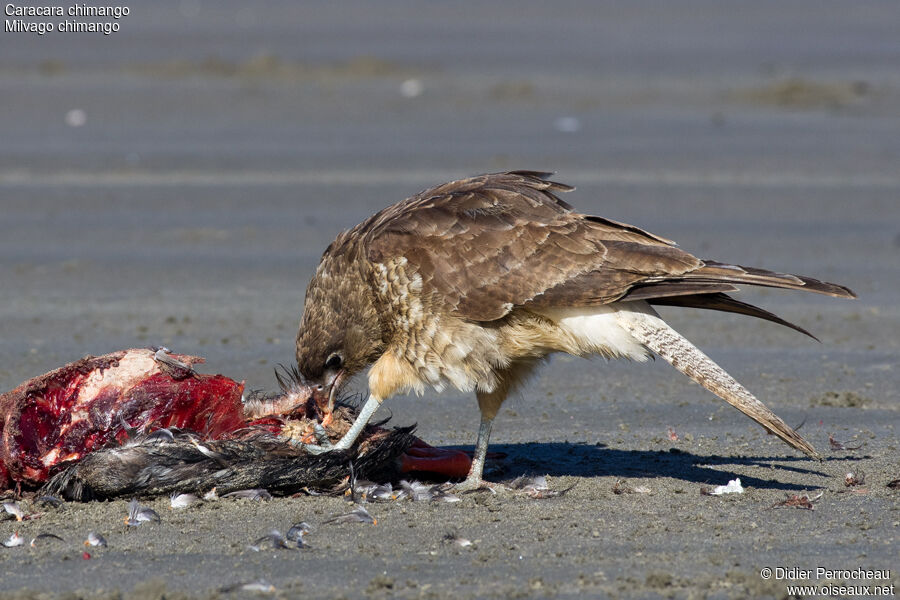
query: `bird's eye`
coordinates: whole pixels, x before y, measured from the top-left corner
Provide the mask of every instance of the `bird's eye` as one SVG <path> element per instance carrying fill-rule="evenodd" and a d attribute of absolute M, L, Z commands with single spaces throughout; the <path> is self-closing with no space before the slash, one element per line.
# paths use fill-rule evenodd
<path fill-rule="evenodd" d="M 338 353 L 332 353 L 328 358 L 325 363 L 325 368 L 331 370 L 338 369 L 342 366 L 343 362 L 342 356 Z"/>

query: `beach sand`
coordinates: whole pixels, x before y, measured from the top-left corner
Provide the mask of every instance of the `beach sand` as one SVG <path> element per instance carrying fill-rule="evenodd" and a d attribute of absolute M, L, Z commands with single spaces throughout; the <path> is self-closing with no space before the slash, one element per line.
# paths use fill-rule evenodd
<path fill-rule="evenodd" d="M 290 362 L 306 284 L 328 241 L 376 210 L 441 181 L 504 168 L 550 170 L 579 189 L 564 198 L 580 210 L 636 225 L 673 240 L 700 257 L 802 274 L 847 285 L 860 295 L 855 302 L 772 290 L 748 290 L 740 296 L 812 331 L 821 343 L 775 325 L 741 317 L 667 309 L 664 316 L 824 453 L 822 463 L 801 456 L 664 363 L 629 364 L 558 357 L 498 415 L 490 448 L 507 456 L 489 464 L 488 480 L 543 474 L 561 497 L 536 500 L 514 492 L 471 494 L 454 504 L 395 502 L 368 506 L 379 524 L 323 524 L 329 516 L 349 510 L 344 499 L 323 496 L 215 502 L 173 512 L 165 499 L 145 500 L 161 514 L 161 523 L 126 528 L 126 500 L 64 505 L 30 521 L 0 520 L 0 540 L 51 532 L 65 539 L 0 550 L 0 598 L 362 597 L 435 598 L 590 597 L 785 598 L 792 583 L 898 584 L 900 491 L 886 486 L 899 477 L 900 327 L 900 79 L 896 35 L 900 13 L 879 2 L 854 3 L 853 18 L 810 2 L 729 7 L 710 1 L 620 6 L 586 2 L 469 7 L 399 2 L 344 3 L 308 8 L 287 1 L 255 6 L 231 2 L 162 2 L 133 7 L 113 35 L 3 33 L 0 90 L 0 390 L 83 356 L 154 344 L 208 358 L 204 370 L 246 381 L 248 389 L 275 389 L 274 366 Z M 475 398 L 454 392 L 390 399 L 379 413 L 436 445 L 472 448 L 478 420 Z M 248 549 L 256 538 L 302 520 L 314 526 L 305 550 Z M 815 576 L 817 569 L 892 569 L 888 581 Z M 745 493 L 710 497 L 700 492 L 738 477 Z M 818 498 L 812 510 L 775 505 L 802 493 Z M 92 529 L 107 537 L 106 549 L 81 546 Z M 262 593 L 229 589 L 261 579 L 273 587 Z M 813 570 L 813 577 L 778 576 L 776 568 Z M 845 473 L 865 473 L 865 485 L 845 487 Z M 449 533 L 472 541 L 464 548 L 444 539 Z M 857 449 L 833 451 L 829 436 Z"/>

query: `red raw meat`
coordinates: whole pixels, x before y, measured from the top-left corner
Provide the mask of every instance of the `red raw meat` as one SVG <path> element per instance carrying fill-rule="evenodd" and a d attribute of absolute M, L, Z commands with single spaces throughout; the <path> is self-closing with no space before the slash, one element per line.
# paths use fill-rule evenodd
<path fill-rule="evenodd" d="M 166 354 L 167 360 L 156 360 L 157 353 L 148 349 L 131 349 L 97 357 L 89 356 L 27 382 L 0 397 L 0 489 L 5 489 L 14 482 L 28 486 L 43 483 L 59 464 L 78 460 L 91 451 L 104 447 L 116 435 L 121 442 L 127 435 L 125 427 L 145 430 L 174 427 L 193 430 L 204 437 L 216 438 L 245 426 L 242 402 L 243 385 L 221 375 L 196 374 L 189 366 L 204 362 L 200 357 Z M 189 368 L 177 367 L 179 362 Z"/>

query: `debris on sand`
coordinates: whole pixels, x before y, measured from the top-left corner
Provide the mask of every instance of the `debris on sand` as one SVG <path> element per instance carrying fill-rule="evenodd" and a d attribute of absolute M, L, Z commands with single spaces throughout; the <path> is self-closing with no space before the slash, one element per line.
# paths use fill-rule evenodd
<path fill-rule="evenodd" d="M 377 521 L 364 507 L 357 505 L 354 510 L 348 513 L 334 516 L 324 521 L 323 524 L 333 523 L 337 524 L 344 523 L 369 523 L 373 525 L 377 525 Z"/>
<path fill-rule="evenodd" d="M 744 493 L 745 489 L 741 483 L 740 478 L 728 481 L 727 485 L 721 485 L 716 487 L 711 490 L 705 487 L 701 488 L 701 494 L 704 495 L 716 496 L 728 494 L 739 494 Z"/>
<path fill-rule="evenodd" d="M 395 499 L 408 499 L 415 502 L 430 501 L 432 497 L 431 488 L 432 487 L 417 481 L 412 481 L 402 480 L 400 483 L 400 488 L 395 495 Z"/>
<path fill-rule="evenodd" d="M 846 487 L 851 487 L 863 485 L 865 483 L 866 477 L 865 473 L 861 470 L 858 470 L 854 472 L 847 472 L 844 477 L 844 483 Z"/>
<path fill-rule="evenodd" d="M 14 532 L 8 539 L 2 542 L 2 545 L 8 548 L 14 547 L 21 546 L 25 544 L 25 538 L 18 533 L 19 532 Z"/>
<path fill-rule="evenodd" d="M 365 480 L 361 481 L 357 481 L 353 474 L 353 468 L 351 463 L 351 470 L 350 485 L 344 494 L 350 497 L 350 501 L 357 504 L 367 502 L 388 502 L 396 499 L 396 494 L 391 483 L 381 484 Z"/>
<path fill-rule="evenodd" d="M 285 549 L 292 550 L 297 548 L 290 545 L 285 537 L 277 530 L 272 530 L 270 533 L 255 540 L 252 544 L 248 546 L 249 549 L 258 552 L 262 549 L 261 544 L 268 541 L 273 549 Z"/>
<path fill-rule="evenodd" d="M 825 492 L 820 492 L 817 496 L 811 497 L 807 494 L 803 494 L 799 495 L 795 494 L 791 494 L 783 501 L 774 504 L 769 508 L 798 508 L 810 510 L 814 510 L 814 503 L 821 499 L 824 493 Z"/>
<path fill-rule="evenodd" d="M 170 505 L 172 509 L 182 509 L 187 508 L 197 503 L 201 502 L 200 498 L 194 494 L 188 493 L 176 493 L 171 493 L 170 500 Z"/>
<path fill-rule="evenodd" d="M 100 547 L 107 548 L 107 540 L 100 534 L 92 531 L 88 533 L 86 540 L 84 542 L 84 546 Z"/>
<path fill-rule="evenodd" d="M 2 506 L 5 512 L 13 516 L 18 521 L 23 521 L 26 515 L 17 502 L 4 502 Z"/>
<path fill-rule="evenodd" d="M 431 502 L 442 503 L 453 503 L 460 502 L 461 498 L 455 494 L 452 493 L 453 486 L 449 484 L 439 484 L 431 487 L 429 491 L 431 495 L 430 500 Z"/>
<path fill-rule="evenodd" d="M 459 502 L 461 498 L 450 492 L 454 487 L 450 484 L 436 484 L 432 485 L 413 480 L 401 480 L 395 489 L 391 483 L 379 484 L 370 481 L 358 480 L 351 463 L 351 474 L 349 480 L 349 486 L 345 493 L 355 505 L 367 502 L 387 502 L 405 500 L 416 502 L 439 502 L 450 503 Z"/>
<path fill-rule="evenodd" d="M 445 534 L 442 540 L 445 543 L 452 544 L 464 548 L 470 547 L 473 545 L 472 541 L 467 538 L 463 537 L 456 533 L 453 532 Z"/>
<path fill-rule="evenodd" d="M 400 480 L 400 488 L 394 495 L 394 499 L 398 500 L 407 499 L 416 502 L 434 502 L 453 503 L 461 501 L 460 497 L 452 493 L 453 486 L 450 484 L 442 484 L 430 485 L 415 481 Z"/>
<path fill-rule="evenodd" d="M 227 593 L 241 591 L 271 594 L 276 592 L 277 590 L 274 585 L 263 579 L 250 582 L 243 582 L 230 585 L 220 588 L 220 593 Z"/>
<path fill-rule="evenodd" d="M 852 446 L 847 442 L 838 441 L 830 433 L 829 437 L 829 441 L 830 447 L 832 451 L 852 451 L 860 449 L 863 445 L 862 443 Z"/>
<path fill-rule="evenodd" d="M 137 499 L 133 499 L 129 502 L 128 509 L 128 516 L 125 520 L 125 523 L 130 526 L 139 526 L 147 522 L 154 522 L 159 523 L 161 520 L 158 514 L 152 508 L 141 506 Z"/>
<path fill-rule="evenodd" d="M 237 499 L 246 499 L 252 501 L 268 501 L 272 499 L 272 496 L 266 489 L 258 488 L 256 489 L 239 490 L 221 496 L 222 498 Z"/>
<path fill-rule="evenodd" d="M 305 542 L 304 537 L 312 531 L 312 527 L 306 522 L 301 522 L 292 526 L 288 531 L 285 536 L 286 539 L 296 543 L 298 548 L 309 548 L 310 546 Z"/>
<path fill-rule="evenodd" d="M 563 496 L 568 492 L 575 487 L 575 484 L 562 490 L 551 490 L 547 481 L 546 475 L 529 477 L 521 476 L 509 483 L 507 487 L 513 490 L 523 492 L 530 497 L 536 499 L 543 499 Z"/>
<path fill-rule="evenodd" d="M 650 494 L 651 490 L 648 486 L 640 485 L 632 487 L 624 484 L 623 480 L 617 480 L 612 489 L 613 493 L 617 495 L 628 494 Z"/>
<path fill-rule="evenodd" d="M 30 541 L 30 547 L 37 547 L 39 540 L 52 540 L 65 541 L 63 538 L 55 534 L 49 533 L 40 533 Z"/>

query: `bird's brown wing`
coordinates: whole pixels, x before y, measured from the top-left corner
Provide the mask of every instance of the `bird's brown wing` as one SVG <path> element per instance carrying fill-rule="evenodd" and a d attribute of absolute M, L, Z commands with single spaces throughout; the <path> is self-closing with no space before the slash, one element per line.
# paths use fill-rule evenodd
<path fill-rule="evenodd" d="M 554 289 L 554 302 L 569 304 L 572 298 L 556 298 L 566 284 L 592 272 L 604 274 L 590 283 L 591 304 L 613 301 L 647 277 L 684 273 L 703 265 L 696 258 L 674 247 L 671 242 L 630 226 L 574 213 L 571 207 L 554 194 L 572 189 L 544 179 L 545 174 L 517 172 L 485 175 L 442 185 L 388 208 L 363 225 L 370 260 L 380 264 L 403 256 L 422 278 L 424 294 L 431 292 L 456 316 L 485 322 L 503 317 L 514 307 L 540 301 L 541 294 Z"/>
<path fill-rule="evenodd" d="M 632 226 L 599 217 L 578 214 L 555 194 L 573 189 L 546 179 L 548 174 L 522 171 L 484 175 L 437 186 L 382 211 L 350 232 L 365 237 L 369 260 L 379 264 L 402 258 L 422 277 L 423 292 L 441 301 L 445 309 L 468 320 L 489 321 L 501 318 L 517 306 L 584 306 L 604 304 L 620 299 L 646 299 L 734 291 L 736 283 L 807 289 L 838 296 L 853 295 L 845 288 L 800 277 L 703 261 L 675 247 L 674 243 Z"/>

